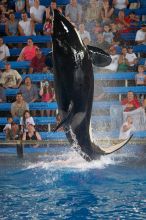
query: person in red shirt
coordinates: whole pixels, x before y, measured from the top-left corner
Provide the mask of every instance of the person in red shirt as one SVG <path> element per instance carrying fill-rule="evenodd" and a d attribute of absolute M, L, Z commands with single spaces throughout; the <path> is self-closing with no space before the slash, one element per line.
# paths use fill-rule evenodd
<path fill-rule="evenodd" d="M 130 32 L 130 30 L 131 20 L 129 16 L 127 16 L 126 18 L 125 13 L 122 9 L 120 12 L 119 10 L 118 16 L 115 20 L 115 22 L 118 28 L 120 34 L 121 33 L 125 33 Z"/>
<path fill-rule="evenodd" d="M 47 68 L 45 61 L 46 63 L 46 59 L 44 55 L 43 55 L 41 50 L 39 49 L 41 48 L 36 48 L 36 54 L 32 60 L 30 65 L 29 72 L 30 73 L 39 73 L 43 72 L 44 73 L 48 72 L 48 66 Z"/>
<path fill-rule="evenodd" d="M 124 107 L 124 112 L 127 112 L 132 111 L 140 107 L 141 107 L 139 102 L 137 98 L 135 97 L 133 92 L 132 91 L 128 91 L 127 96 L 127 98 L 123 99 L 121 102 L 121 103 Z"/>

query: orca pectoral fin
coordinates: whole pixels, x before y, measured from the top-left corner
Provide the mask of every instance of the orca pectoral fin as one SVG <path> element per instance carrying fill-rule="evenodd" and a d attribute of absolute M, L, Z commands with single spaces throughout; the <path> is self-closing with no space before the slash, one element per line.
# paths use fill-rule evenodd
<path fill-rule="evenodd" d="M 73 108 L 74 104 L 73 106 L 73 102 L 71 102 L 69 106 L 68 112 L 66 117 L 55 127 L 57 128 L 54 128 L 53 132 L 55 132 L 69 121 L 72 116 Z"/>
<path fill-rule="evenodd" d="M 92 62 L 95 66 L 100 67 L 108 66 L 111 62 L 112 60 L 109 54 L 104 51 L 101 49 L 97 47 L 91 46 L 88 45 L 87 47 L 91 56 L 92 60 Z"/>
<path fill-rule="evenodd" d="M 105 156 L 106 154 L 110 154 L 118 150 L 128 143 L 132 137 L 133 135 L 130 136 L 130 137 L 126 139 L 119 143 L 112 146 L 106 147 L 98 147 L 104 152 Z"/>

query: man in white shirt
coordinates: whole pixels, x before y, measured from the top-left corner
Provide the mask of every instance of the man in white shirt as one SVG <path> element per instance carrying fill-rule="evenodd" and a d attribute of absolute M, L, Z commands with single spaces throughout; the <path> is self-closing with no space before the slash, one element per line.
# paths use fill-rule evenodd
<path fill-rule="evenodd" d="M 138 44 L 142 44 L 146 45 L 146 24 L 142 24 L 141 29 L 136 32 L 136 35 L 135 40 Z"/>
<path fill-rule="evenodd" d="M 35 23 L 42 23 L 43 21 L 44 12 L 46 11 L 46 7 L 42 5 L 41 6 L 39 0 L 34 0 L 34 4 L 30 9 L 30 15 L 32 19 Z"/>
<path fill-rule="evenodd" d="M 113 45 L 111 48 L 110 46 L 109 53 L 110 55 L 112 60 L 110 64 L 108 66 L 100 68 L 100 71 L 107 72 L 116 72 L 118 68 L 118 66 L 119 54 L 117 54 L 116 49 Z"/>
<path fill-rule="evenodd" d="M 134 47 L 130 46 L 126 49 L 128 49 L 128 52 L 127 52 L 125 57 L 127 62 L 128 67 L 128 71 L 136 71 L 136 69 L 138 61 L 136 54 L 133 52 L 133 48 Z"/>
<path fill-rule="evenodd" d="M 34 30 L 34 22 L 29 18 L 28 17 L 26 12 L 22 13 L 22 19 L 23 20 L 19 21 L 18 25 L 18 29 L 21 36 L 27 36 L 36 35 L 35 31 Z"/>
<path fill-rule="evenodd" d="M 0 38 L 0 61 L 6 61 L 7 59 L 10 55 L 9 48 L 4 44 L 3 39 L 4 38 Z"/>
<path fill-rule="evenodd" d="M 18 88 L 20 86 L 22 79 L 21 75 L 15 70 L 11 69 L 11 67 L 10 63 L 6 63 L 5 66 L 5 70 L 2 74 L 1 78 L 0 79 L 0 84 L 2 84 L 4 88 Z"/>

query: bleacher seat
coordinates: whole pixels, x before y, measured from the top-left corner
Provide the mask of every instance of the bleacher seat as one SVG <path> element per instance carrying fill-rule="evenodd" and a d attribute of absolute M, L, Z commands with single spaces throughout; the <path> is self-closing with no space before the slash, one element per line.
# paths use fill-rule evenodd
<path fill-rule="evenodd" d="M 30 61 L 9 61 L 10 65 L 11 63 L 11 68 L 14 69 L 28 69 L 30 66 Z M 0 69 L 4 69 L 5 67 L 5 62 L 2 62 L 1 60 L 0 65 Z"/>
<path fill-rule="evenodd" d="M 42 125 L 55 124 L 56 122 L 56 117 L 33 117 L 34 121 L 36 125 Z M 5 125 L 7 122 L 7 118 L 5 117 L 0 117 L 0 125 Z M 20 118 L 14 118 L 14 120 L 16 123 L 20 123 Z"/>
<path fill-rule="evenodd" d="M 47 43 L 52 41 L 51 36 L 38 35 L 34 36 L 34 35 L 32 36 L 5 36 L 3 37 L 4 41 L 6 44 L 13 43 L 27 43 L 27 40 L 30 38 L 32 38 L 33 42 L 36 43 Z"/>
<path fill-rule="evenodd" d="M 57 1 L 57 6 L 64 6 L 68 4 L 69 4 L 70 0 L 57 0 L 56 3 Z M 45 6 L 48 7 L 50 5 L 51 1 L 52 0 L 45 1 L 47 0 L 40 0 L 40 4 Z"/>
<path fill-rule="evenodd" d="M 54 75 L 51 73 L 35 73 L 31 74 L 23 74 L 22 77 L 23 81 L 26 77 L 31 77 L 29 78 L 33 81 L 31 82 L 40 82 L 44 80 L 46 80 L 53 81 L 54 79 Z"/>
<path fill-rule="evenodd" d="M 127 94 L 128 91 L 131 91 L 137 94 L 145 94 L 146 92 L 146 86 L 132 86 L 128 87 L 104 87 L 103 89 L 105 93 L 118 94 Z"/>

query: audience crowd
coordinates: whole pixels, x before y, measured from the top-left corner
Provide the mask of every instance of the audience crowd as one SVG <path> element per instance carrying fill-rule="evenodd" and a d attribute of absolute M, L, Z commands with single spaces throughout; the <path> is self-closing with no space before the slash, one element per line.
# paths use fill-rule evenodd
<path fill-rule="evenodd" d="M 55 101 L 55 96 L 53 83 L 47 80 L 34 84 L 29 76 L 22 80 L 22 75 L 27 71 L 23 69 L 17 70 L 11 68 L 11 61 L 30 61 L 30 66 L 27 73 L 31 74 L 36 73 L 47 73 L 53 71 L 47 61 L 47 56 L 43 55 L 42 45 L 34 43 L 32 37 L 34 35 L 51 35 L 52 31 L 52 23 L 53 9 L 58 8 L 74 26 L 78 31 L 85 45 L 89 45 L 98 47 L 110 54 L 112 61 L 110 65 L 100 68 L 95 68 L 97 72 L 116 72 L 123 72 L 124 75 L 127 72 L 136 72 L 134 82 L 135 86 L 142 86 L 146 85 L 145 65 L 140 65 L 139 61 L 141 57 L 145 58 L 146 53 L 135 53 L 132 48 L 136 45 L 146 45 L 146 24 L 145 15 L 137 15 L 134 10 L 146 6 L 142 0 L 138 0 L 137 3 L 131 3 L 127 0 L 72 0 L 65 6 L 58 6 L 55 0 L 51 1 L 50 5 L 42 6 L 39 0 L 2 0 L 0 4 L 0 25 L 5 25 L 5 34 L 1 34 L 0 39 L 0 62 L 5 62 L 5 69 L 0 72 L 0 102 L 4 102 L 9 101 L 5 94 L 6 88 L 17 88 L 18 92 L 11 105 L 11 116 L 7 118 L 7 123 L 3 130 L 6 134 L 6 139 L 15 139 L 22 138 L 22 140 L 41 140 L 32 116 L 55 116 L 55 111 L 47 110 L 33 111 L 29 112 L 29 103 L 36 102 L 46 102 L 50 103 Z M 123 108 L 123 112 L 130 112 L 139 108 L 146 109 L 146 98 L 143 93 L 136 97 L 133 92 L 129 91 L 126 98 L 122 98 L 121 105 Z M 28 36 L 27 45 L 20 43 L 14 45 L 5 43 L 4 36 Z M 127 115 L 121 129 L 125 136 L 135 129 L 132 116 Z M 123 33 L 131 33 L 135 34 L 135 40 L 125 41 L 121 37 Z M 10 56 L 10 49 L 18 47 L 21 51 L 18 57 Z M 35 30 L 38 24 L 42 25 L 42 30 Z M 14 121 L 17 116 L 21 119 L 19 124 Z M 125 11 L 129 9 L 129 14 Z M 45 47 L 49 45 L 46 42 Z"/>

